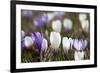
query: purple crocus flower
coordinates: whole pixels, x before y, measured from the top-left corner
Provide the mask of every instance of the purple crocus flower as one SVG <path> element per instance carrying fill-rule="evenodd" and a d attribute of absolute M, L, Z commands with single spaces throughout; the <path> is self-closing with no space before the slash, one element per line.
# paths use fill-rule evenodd
<path fill-rule="evenodd" d="M 33 23 L 36 27 L 40 27 L 43 26 L 43 22 L 41 18 L 42 17 L 35 17 L 37 18 L 33 19 Z"/>
<path fill-rule="evenodd" d="M 36 44 L 36 48 L 40 49 L 39 50 L 40 52 L 42 43 L 44 37 L 43 34 L 44 33 L 37 32 L 33 32 L 32 34 L 32 38 L 34 41 L 35 46 Z"/>
<path fill-rule="evenodd" d="M 85 54 L 84 49 L 86 48 L 87 44 L 87 40 L 79 39 L 75 39 L 74 42 L 74 47 L 76 50 L 74 54 L 74 59 L 77 60 L 83 60 L 84 58 L 84 52 Z"/>
<path fill-rule="evenodd" d="M 64 12 L 53 12 L 53 13 L 55 17 L 55 19 L 60 19 L 61 21 L 63 14 L 64 16 Z"/>
<path fill-rule="evenodd" d="M 33 18 L 33 23 L 36 27 L 40 27 L 45 26 L 48 24 L 48 17 L 45 13 L 44 15 L 40 17 L 40 16 L 35 18 L 34 20 Z"/>
<path fill-rule="evenodd" d="M 32 11 L 30 10 L 23 10 L 22 13 L 23 17 L 24 15 L 28 20 L 32 15 Z"/>
<path fill-rule="evenodd" d="M 82 51 L 86 48 L 87 44 L 87 40 L 79 39 L 74 39 L 74 48 L 78 51 Z"/>
<path fill-rule="evenodd" d="M 42 20 L 44 25 L 48 24 L 49 21 L 48 18 L 47 14 L 43 14 L 43 16 L 41 16 L 41 20 Z"/>

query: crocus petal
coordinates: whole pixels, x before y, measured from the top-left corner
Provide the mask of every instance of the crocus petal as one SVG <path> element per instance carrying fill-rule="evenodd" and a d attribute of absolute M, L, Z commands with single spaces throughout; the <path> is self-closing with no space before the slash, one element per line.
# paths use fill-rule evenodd
<path fill-rule="evenodd" d="M 85 46 L 86 47 L 88 43 L 88 41 L 86 40 L 84 40 Z"/>
<path fill-rule="evenodd" d="M 84 42 L 82 39 L 78 41 L 78 45 L 79 43 L 78 47 L 79 45 L 78 49 L 76 50 L 83 50 Z"/>
<path fill-rule="evenodd" d="M 21 34 L 21 38 L 24 38 L 25 34 L 25 33 L 22 29 Z"/>
<path fill-rule="evenodd" d="M 27 35 L 24 39 L 24 43 L 26 48 L 28 48 L 32 46 L 33 42 L 32 38 L 28 36 Z"/>
<path fill-rule="evenodd" d="M 63 40 L 62 40 L 64 52 L 68 51 L 70 49 L 70 45 L 71 43 L 70 39 L 66 38 L 68 37 L 63 37 Z"/>
<path fill-rule="evenodd" d="M 86 20 L 87 16 L 85 13 L 81 13 L 83 14 L 79 14 L 79 21 L 81 22 L 85 20 Z"/>
<path fill-rule="evenodd" d="M 87 45 L 87 40 L 79 39 L 75 39 L 74 42 L 74 47 L 77 51 L 81 51 L 85 49 Z"/>
<path fill-rule="evenodd" d="M 57 11 L 59 12 L 53 12 L 54 16 L 56 19 L 60 19 L 61 21 L 63 14 L 64 16 L 64 12 L 63 12 Z"/>
<path fill-rule="evenodd" d="M 61 21 L 60 20 L 56 20 L 52 22 L 52 29 L 57 32 L 61 32 Z"/>
<path fill-rule="evenodd" d="M 52 13 L 47 13 L 48 19 L 48 21 L 50 21 L 54 18 L 54 14 Z"/>
<path fill-rule="evenodd" d="M 31 17 L 32 15 L 32 11 L 30 10 L 23 10 L 22 13 L 23 16 L 27 17 Z"/>
<path fill-rule="evenodd" d="M 34 43 L 39 50 L 41 50 L 41 46 L 43 39 L 43 33 L 38 32 L 34 32 L 32 33 L 32 37 L 34 40 L 35 38 Z"/>
<path fill-rule="evenodd" d="M 60 45 L 61 41 L 61 37 L 59 32 L 51 32 L 50 35 L 50 39 L 51 47 L 54 49 L 58 49 Z"/>
<path fill-rule="evenodd" d="M 33 23 L 36 27 L 40 27 L 43 26 L 43 22 L 41 18 L 42 17 L 37 17 L 33 19 Z"/>
<path fill-rule="evenodd" d="M 74 42 L 72 38 L 69 38 L 71 46 L 71 50 Z"/>
<path fill-rule="evenodd" d="M 85 20 L 81 22 L 82 29 L 86 32 L 89 32 L 89 21 L 87 20 Z"/>
<path fill-rule="evenodd" d="M 79 49 L 79 44 L 78 39 L 74 39 L 74 47 L 75 49 Z"/>
<path fill-rule="evenodd" d="M 74 56 L 75 60 L 82 60 L 84 57 L 84 51 L 79 52 L 81 51 L 75 51 L 75 52 Z"/>
<path fill-rule="evenodd" d="M 70 19 L 66 18 L 65 18 L 63 22 L 63 26 L 65 29 L 66 30 L 71 30 L 72 28 L 72 21 Z"/>
<path fill-rule="evenodd" d="M 48 47 L 48 43 L 46 39 L 44 38 L 42 42 L 42 45 L 41 50 L 44 52 L 46 52 Z"/>
<path fill-rule="evenodd" d="M 43 14 L 42 18 L 41 16 L 41 20 L 42 20 L 44 24 L 48 24 L 49 20 L 48 22 L 48 18 L 47 14 Z"/>

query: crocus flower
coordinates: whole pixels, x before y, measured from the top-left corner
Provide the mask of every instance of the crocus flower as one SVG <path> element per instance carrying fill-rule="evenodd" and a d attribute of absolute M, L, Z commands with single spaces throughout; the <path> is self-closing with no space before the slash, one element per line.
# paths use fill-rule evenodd
<path fill-rule="evenodd" d="M 42 27 L 43 26 L 43 22 L 41 18 L 42 17 L 37 17 L 33 19 L 33 24 L 37 27 Z"/>
<path fill-rule="evenodd" d="M 55 50 L 57 50 L 59 48 L 61 41 L 61 37 L 59 32 L 51 32 L 50 35 L 50 39 L 51 47 Z"/>
<path fill-rule="evenodd" d="M 50 21 L 54 18 L 54 14 L 52 12 L 50 13 L 51 12 L 47 13 L 48 19 L 48 21 Z"/>
<path fill-rule="evenodd" d="M 84 51 L 78 52 L 80 51 L 75 51 L 75 52 L 74 56 L 75 60 L 82 60 L 84 57 Z"/>
<path fill-rule="evenodd" d="M 85 49 L 87 45 L 87 40 L 79 39 L 74 39 L 74 47 L 77 51 L 81 51 Z"/>
<path fill-rule="evenodd" d="M 49 22 L 47 14 L 43 14 L 42 16 L 39 16 L 33 19 L 33 24 L 37 27 L 39 27 L 46 26 L 48 23 Z"/>
<path fill-rule="evenodd" d="M 23 17 L 24 15 L 28 21 L 29 19 L 32 15 L 32 11 L 30 10 L 23 10 L 22 13 Z"/>
<path fill-rule="evenodd" d="M 47 25 L 49 21 L 48 18 L 47 14 L 43 14 L 41 17 L 41 21 L 42 20 L 44 25 Z"/>
<path fill-rule="evenodd" d="M 79 13 L 79 21 L 82 22 L 82 21 L 86 20 L 87 16 L 85 13 L 81 13 L 80 15 Z"/>
<path fill-rule="evenodd" d="M 33 45 L 33 41 L 31 37 L 30 36 L 26 36 L 24 39 L 24 44 L 26 48 L 28 48 L 32 46 Z"/>
<path fill-rule="evenodd" d="M 41 47 L 43 39 L 44 38 L 43 33 L 37 32 L 33 32 L 32 34 L 32 38 L 34 42 L 34 44 L 35 44 L 37 49 L 40 51 L 42 46 Z"/>
<path fill-rule="evenodd" d="M 64 37 L 63 36 L 62 45 L 63 43 L 63 48 L 65 53 L 68 52 L 69 49 L 72 48 L 73 42 L 72 38 Z"/>
<path fill-rule="evenodd" d="M 61 21 L 60 20 L 56 20 L 52 22 L 52 29 L 57 32 L 61 32 Z"/>
<path fill-rule="evenodd" d="M 59 12 L 53 12 L 53 14 L 56 19 L 60 19 L 61 21 L 63 14 L 64 16 L 64 12 L 63 12 L 57 11 Z"/>
<path fill-rule="evenodd" d="M 79 60 L 83 59 L 84 55 L 84 49 L 86 48 L 87 44 L 87 40 L 79 39 L 75 39 L 74 42 L 74 48 L 76 49 L 74 57 L 75 57 L 75 60 L 79 59 L 77 60 Z"/>
<path fill-rule="evenodd" d="M 73 24 L 71 20 L 67 18 L 65 18 L 63 22 L 63 26 L 65 30 L 71 30 L 72 28 L 72 26 Z"/>
<path fill-rule="evenodd" d="M 79 14 L 79 19 L 82 29 L 86 32 L 90 31 L 89 30 L 89 21 L 87 19 L 87 14 Z"/>
<path fill-rule="evenodd" d="M 81 22 L 82 29 L 86 32 L 90 31 L 89 30 L 89 21 L 87 20 L 85 20 Z"/>
<path fill-rule="evenodd" d="M 42 42 L 41 50 L 44 52 L 46 52 L 48 47 L 48 43 L 46 39 L 44 38 Z"/>

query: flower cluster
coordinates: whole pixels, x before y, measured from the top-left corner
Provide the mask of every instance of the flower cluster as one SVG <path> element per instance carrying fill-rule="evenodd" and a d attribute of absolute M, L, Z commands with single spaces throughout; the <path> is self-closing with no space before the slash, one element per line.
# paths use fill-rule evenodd
<path fill-rule="evenodd" d="M 34 15 L 34 11 L 32 14 L 32 11 L 25 11 L 25 9 L 22 13 L 23 16 L 27 19 L 29 19 L 31 17 L 33 17 L 31 23 L 32 22 L 33 27 L 34 27 L 32 31 L 29 30 L 28 26 L 27 28 L 26 26 L 26 31 L 28 27 L 28 33 L 24 30 L 21 31 L 21 48 L 26 48 L 28 50 L 32 49 L 34 45 L 34 48 L 38 50 L 38 52 L 40 55 L 40 61 L 48 61 L 48 54 L 53 55 L 49 52 L 51 51 L 52 52 L 54 57 L 56 58 L 55 54 L 57 54 L 61 53 L 63 57 L 63 54 L 65 54 L 65 56 L 68 56 L 70 50 L 74 50 L 74 60 L 80 60 L 84 59 L 84 57 L 85 51 L 89 43 L 88 38 L 89 37 L 83 38 L 81 36 L 81 38 L 77 36 L 77 37 L 73 35 L 79 34 L 78 33 L 76 28 L 75 30 L 76 26 L 75 21 L 72 20 L 74 19 L 67 17 L 67 16 L 65 12 L 45 12 L 37 13 L 37 15 Z M 80 14 L 82 13 L 76 15 L 80 16 L 79 17 L 79 24 L 82 26 L 80 27 L 82 32 L 84 31 L 86 34 L 87 36 L 87 31 L 89 34 L 89 22 L 87 16 L 87 14 Z M 28 23 L 30 23 L 30 21 L 28 20 Z M 53 61 L 50 59 L 49 59 L 49 60 Z M 59 59 L 58 57 L 57 59 Z M 25 27 L 25 24 L 24 25 Z M 29 24 L 28 25 L 29 27 Z M 37 29 L 34 29 L 35 28 Z"/>

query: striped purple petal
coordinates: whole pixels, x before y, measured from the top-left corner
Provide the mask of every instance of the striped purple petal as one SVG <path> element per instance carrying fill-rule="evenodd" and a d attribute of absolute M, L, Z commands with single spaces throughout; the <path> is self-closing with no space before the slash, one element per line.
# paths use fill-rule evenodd
<path fill-rule="evenodd" d="M 36 46 L 36 48 L 40 49 L 39 50 L 40 52 L 41 48 L 41 46 L 44 36 L 43 38 L 43 33 L 37 32 L 33 32 L 32 34 L 32 38 L 34 38 L 34 42 Z"/>
<path fill-rule="evenodd" d="M 74 42 L 74 47 L 77 51 L 81 51 L 85 49 L 87 45 L 87 40 L 79 39 L 75 39 Z"/>

